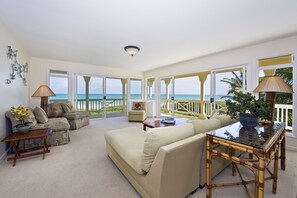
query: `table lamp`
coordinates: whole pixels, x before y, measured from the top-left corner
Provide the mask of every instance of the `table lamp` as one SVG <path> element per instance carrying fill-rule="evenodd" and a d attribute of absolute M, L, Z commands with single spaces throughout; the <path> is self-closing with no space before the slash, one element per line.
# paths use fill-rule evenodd
<path fill-rule="evenodd" d="M 273 122 L 274 120 L 274 109 L 276 97 L 276 93 L 294 93 L 292 89 L 287 84 L 280 76 L 265 76 L 258 86 L 255 88 L 254 92 L 265 92 L 265 99 L 270 110 L 271 114 L 267 120 Z"/>
<path fill-rule="evenodd" d="M 41 97 L 41 101 L 40 106 L 47 114 L 48 112 L 48 97 L 51 96 L 56 96 L 52 90 L 46 85 L 41 85 L 34 93 L 32 96 L 33 97 Z"/>

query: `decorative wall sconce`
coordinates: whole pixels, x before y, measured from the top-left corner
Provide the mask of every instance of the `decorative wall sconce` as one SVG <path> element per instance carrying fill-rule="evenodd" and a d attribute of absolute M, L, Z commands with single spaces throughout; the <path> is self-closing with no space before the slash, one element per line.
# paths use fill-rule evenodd
<path fill-rule="evenodd" d="M 9 79 L 6 79 L 6 83 L 9 84 L 10 84 L 12 79 L 13 81 L 16 77 L 17 76 L 21 78 L 22 78 L 24 85 L 27 85 L 27 82 L 26 75 L 24 74 L 28 73 L 28 63 L 26 63 L 23 65 L 19 64 L 17 60 L 17 54 L 18 50 L 13 50 L 11 46 L 7 46 L 7 55 L 8 59 L 12 60 L 11 66 L 12 70 Z"/>

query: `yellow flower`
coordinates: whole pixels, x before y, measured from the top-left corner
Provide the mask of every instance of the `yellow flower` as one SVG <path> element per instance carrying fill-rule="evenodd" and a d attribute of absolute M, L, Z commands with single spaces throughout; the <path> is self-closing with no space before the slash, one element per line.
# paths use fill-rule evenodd
<path fill-rule="evenodd" d="M 15 108 L 16 107 L 11 107 L 11 110 L 10 110 L 13 115 L 14 115 L 16 120 L 24 122 L 23 121 L 23 117 L 28 116 L 29 114 L 29 109 L 21 105 L 19 107 Z"/>

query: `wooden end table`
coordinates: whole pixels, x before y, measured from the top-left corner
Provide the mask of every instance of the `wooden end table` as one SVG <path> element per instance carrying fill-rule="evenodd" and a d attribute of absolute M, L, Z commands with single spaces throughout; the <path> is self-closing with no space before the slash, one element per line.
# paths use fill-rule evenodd
<path fill-rule="evenodd" d="M 187 119 L 183 118 L 174 118 L 176 122 L 174 123 L 176 124 L 173 124 L 161 123 L 161 120 L 157 119 L 153 119 L 146 121 L 145 121 L 141 124 L 143 124 L 143 131 L 144 129 L 146 132 L 146 127 L 153 128 L 162 127 L 173 126 L 177 126 L 187 122 Z"/>
<path fill-rule="evenodd" d="M 280 151 L 281 169 L 285 171 L 285 123 L 277 122 L 269 125 L 265 125 L 249 129 L 250 128 L 243 128 L 239 122 L 234 124 L 218 129 L 207 134 L 206 152 L 206 163 L 207 181 L 206 198 L 212 198 L 212 188 L 219 187 L 223 187 L 241 185 L 245 187 L 248 197 L 251 197 L 248 190 L 247 185 L 248 184 L 254 183 L 255 186 L 254 197 L 260 198 L 264 198 L 264 182 L 269 179 L 273 179 L 272 188 L 272 193 L 276 195 L 277 188 L 279 151 Z M 240 182 L 221 184 L 212 184 L 212 156 L 216 156 L 232 162 L 232 176 L 237 172 L 241 180 Z M 241 165 L 249 169 L 254 173 L 255 179 L 248 181 L 244 180 L 237 166 L 237 165 Z M 245 158 L 235 155 L 235 150 L 249 154 L 249 158 Z M 273 171 L 268 170 L 268 165 L 273 160 L 274 162 Z M 228 152 L 221 151 L 220 147 L 228 148 Z M 265 170 L 267 170 L 270 175 L 269 177 L 265 177 Z M 256 155 L 256 159 L 252 158 Z"/>
<path fill-rule="evenodd" d="M 48 128 L 44 129 L 40 129 L 29 131 L 30 132 L 24 134 L 18 133 L 12 133 L 3 139 L 2 142 L 11 142 L 11 146 L 15 152 L 14 157 L 10 157 L 6 160 L 9 161 L 13 160 L 13 166 L 17 165 L 16 164 L 16 160 L 19 159 L 33 156 L 41 154 L 43 154 L 43 159 L 45 159 L 45 153 L 49 153 L 50 151 L 46 142 L 48 135 L 52 133 L 52 129 Z M 34 139 L 36 138 L 42 138 L 43 140 L 43 146 L 41 147 L 27 149 L 21 150 L 19 148 L 19 144 L 21 140 Z M 43 149 L 42 151 L 34 152 L 26 154 L 21 155 L 21 153 L 26 152 L 34 151 L 35 150 L 40 150 L 38 149 Z"/>

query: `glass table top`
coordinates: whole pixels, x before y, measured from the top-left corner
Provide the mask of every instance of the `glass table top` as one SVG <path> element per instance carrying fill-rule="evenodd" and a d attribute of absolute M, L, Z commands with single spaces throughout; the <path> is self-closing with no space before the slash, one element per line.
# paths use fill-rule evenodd
<path fill-rule="evenodd" d="M 269 144 L 275 135 L 280 134 L 284 128 L 285 127 L 285 123 L 279 122 L 274 122 L 274 124 L 265 125 L 261 125 L 253 128 L 246 128 L 242 126 L 239 122 L 226 126 L 210 132 L 207 134 L 210 136 L 216 137 L 235 142 L 256 148 L 261 149 L 265 148 L 266 145 Z"/>

